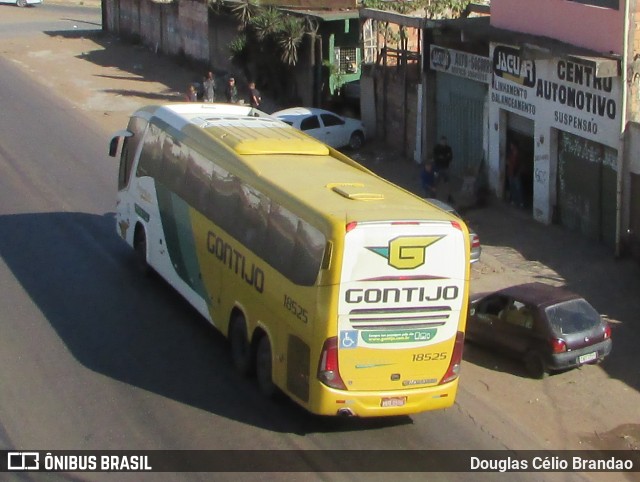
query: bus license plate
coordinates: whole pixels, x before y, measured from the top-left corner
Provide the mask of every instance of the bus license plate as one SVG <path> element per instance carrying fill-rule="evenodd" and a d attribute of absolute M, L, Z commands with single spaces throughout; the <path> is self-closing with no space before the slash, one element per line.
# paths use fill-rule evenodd
<path fill-rule="evenodd" d="M 596 360 L 597 356 L 597 352 L 593 352 L 580 356 L 579 355 L 578 362 L 581 363 L 587 363 L 591 361 Z"/>
<path fill-rule="evenodd" d="M 405 405 L 407 397 L 386 397 L 381 399 L 381 407 L 400 407 Z"/>

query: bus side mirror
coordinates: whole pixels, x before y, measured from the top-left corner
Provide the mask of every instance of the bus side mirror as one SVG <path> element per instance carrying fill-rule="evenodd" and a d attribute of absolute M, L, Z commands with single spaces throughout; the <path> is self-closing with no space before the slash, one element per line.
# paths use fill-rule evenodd
<path fill-rule="evenodd" d="M 112 157 L 116 157 L 117 149 L 118 149 L 119 137 L 117 136 L 111 139 L 109 147 L 109 156 Z"/>
<path fill-rule="evenodd" d="M 109 156 L 116 157 L 117 152 L 118 148 L 119 140 L 121 137 L 125 138 L 134 136 L 131 131 L 125 129 L 114 133 L 109 146 Z"/>

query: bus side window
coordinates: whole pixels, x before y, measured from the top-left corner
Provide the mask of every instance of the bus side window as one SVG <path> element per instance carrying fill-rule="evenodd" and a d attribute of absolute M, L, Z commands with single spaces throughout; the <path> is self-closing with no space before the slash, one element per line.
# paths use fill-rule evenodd
<path fill-rule="evenodd" d="M 134 135 L 124 138 L 123 147 L 121 153 L 118 180 L 118 190 L 122 190 L 126 188 L 129 182 L 132 168 L 138 148 L 142 141 L 147 123 L 145 120 L 137 117 L 132 117 L 129 122 L 128 130 Z"/>
<path fill-rule="evenodd" d="M 155 177 L 158 173 L 162 157 L 162 145 L 164 138 L 164 134 L 157 126 L 150 124 L 147 134 L 145 137 L 136 173 L 136 177 L 150 176 Z"/>
<path fill-rule="evenodd" d="M 304 286 L 311 286 L 315 284 L 324 256 L 324 249 L 326 245 L 326 239 L 324 235 L 314 227 L 304 221 L 300 220 L 298 227 L 296 239 L 292 257 L 293 261 L 292 281 Z"/>
<path fill-rule="evenodd" d="M 291 280 L 294 276 L 293 271 L 294 269 L 292 256 L 295 244 L 298 220 L 294 215 L 284 208 L 272 202 L 269 216 L 269 220 L 265 244 L 265 253 L 267 262 L 273 267 Z"/>
<path fill-rule="evenodd" d="M 185 146 L 173 139 L 170 135 L 166 135 L 162 147 L 162 164 L 157 177 L 168 189 L 184 198 L 183 188 L 184 184 L 184 177 L 187 167 L 188 158 Z"/>
<path fill-rule="evenodd" d="M 184 183 L 182 189 L 185 200 L 197 210 L 207 216 L 206 207 L 208 200 L 213 167 L 211 162 L 194 150 L 190 150 L 187 168 L 184 177 Z"/>
<path fill-rule="evenodd" d="M 241 199 L 241 186 L 238 178 L 225 170 L 216 166 L 213 171 L 211 185 L 209 202 L 207 208 L 207 216 L 216 224 L 233 236 L 237 236 L 239 229 L 239 215 Z"/>
<path fill-rule="evenodd" d="M 264 244 L 267 230 L 270 202 L 262 193 L 247 185 L 242 185 L 242 198 L 240 216 L 238 223 L 242 228 L 242 232 L 240 236 L 241 242 L 260 257 L 264 257 Z"/>

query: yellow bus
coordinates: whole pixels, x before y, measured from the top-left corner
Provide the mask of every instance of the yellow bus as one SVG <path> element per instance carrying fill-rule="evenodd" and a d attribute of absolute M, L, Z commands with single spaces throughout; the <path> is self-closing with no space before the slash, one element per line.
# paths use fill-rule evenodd
<path fill-rule="evenodd" d="M 462 221 L 376 175 L 348 157 L 270 116 L 246 106 L 191 103 L 145 107 L 132 114 L 127 129 L 114 134 L 109 154 L 120 159 L 117 201 L 117 232 L 133 248 L 141 269 L 157 271 L 229 340 L 231 360 L 242 375 L 254 375 L 262 392 L 269 397 L 282 392 L 314 414 L 369 417 L 405 414 L 449 407 L 454 403 L 462 354 L 469 288 L 469 232 Z"/>

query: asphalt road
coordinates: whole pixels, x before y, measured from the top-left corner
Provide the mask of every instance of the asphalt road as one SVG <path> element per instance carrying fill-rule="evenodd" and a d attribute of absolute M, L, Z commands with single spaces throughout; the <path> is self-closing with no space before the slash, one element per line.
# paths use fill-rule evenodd
<path fill-rule="evenodd" d="M 99 119 L 75 108 L 71 102 L 53 95 L 31 77 L 46 74 L 39 71 L 28 75 L 0 55 L 0 281 L 2 302 L 0 348 L 0 447 L 20 449 L 246 449 L 366 450 L 375 449 L 546 449 L 515 413 L 506 413 L 462 385 L 456 405 L 450 410 L 382 420 L 350 420 L 313 417 L 288 401 L 266 402 L 253 383 L 237 376 L 232 369 L 226 341 L 200 318 L 173 290 L 156 277 L 141 278 L 133 267 L 132 253 L 116 236 L 113 218 L 117 165 L 106 153 L 110 132 Z M 28 25 L 35 36 L 42 21 L 52 31 L 63 29 L 71 15 L 62 7 L 55 7 L 51 16 L 44 8 Z M 579 474 L 511 474 L 504 480 L 580 480 Z M 212 479 L 208 474 L 154 474 L 149 480 Z M 325 479 L 364 479 L 360 474 L 322 474 Z M 469 474 L 430 475 L 439 480 L 468 480 Z M 82 475 L 81 480 L 114 480 L 115 476 L 100 474 Z M 367 480 L 388 480 L 389 474 L 368 474 Z M 495 480 L 497 474 L 473 475 L 474 480 Z M 400 478 L 425 480 L 425 474 L 403 474 Z M 278 478 L 298 480 L 301 476 L 280 474 Z M 139 475 L 128 477 L 117 476 L 117 480 L 140 480 Z M 85 19 L 100 18 L 95 8 Z M 241 479 L 262 478 L 259 473 Z M 2 23 L 0 36 L 8 31 Z"/>
<path fill-rule="evenodd" d="M 3 22 L 0 28 L 0 39 L 20 37 L 27 39 L 35 33 L 59 31 L 90 30 L 101 29 L 100 9 L 96 7 L 50 4 L 48 2 L 38 6 L 24 8 L 26 15 L 16 16 L 18 7 L 4 4 L 0 6 L 0 16 L 12 17 L 11 22 Z"/>
<path fill-rule="evenodd" d="M 108 133 L 73 109 L 64 101 L 45 94 L 34 82 L 0 58 L 0 173 L 0 281 L 4 306 L 0 342 L 0 434 L 5 448 L 86 449 L 506 449 L 510 441 L 497 439 L 461 413 L 460 408 L 386 420 L 329 420 L 309 415 L 286 400 L 278 403 L 264 401 L 253 383 L 234 375 L 225 340 L 204 322 L 172 289 L 156 277 L 141 278 L 134 268 L 131 253 L 115 234 L 113 212 L 117 163 L 106 155 Z"/>

